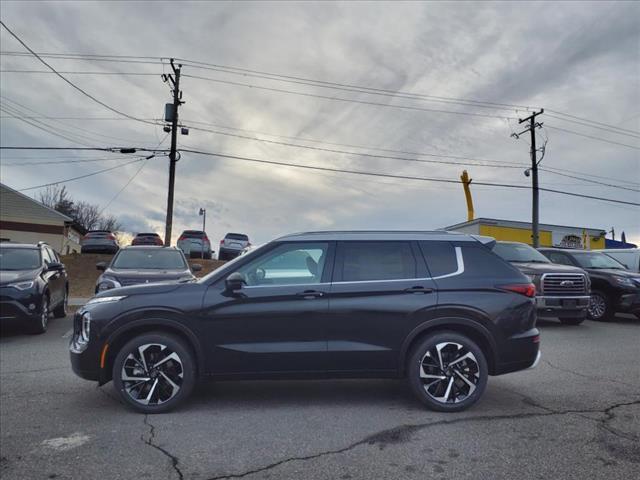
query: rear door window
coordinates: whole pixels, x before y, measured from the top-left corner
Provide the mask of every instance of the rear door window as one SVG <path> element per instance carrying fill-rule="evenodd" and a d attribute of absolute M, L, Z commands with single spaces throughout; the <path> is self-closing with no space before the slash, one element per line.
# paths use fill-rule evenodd
<path fill-rule="evenodd" d="M 431 277 L 440 277 L 453 274 L 458 270 L 458 265 L 456 256 L 456 252 L 452 243 L 443 241 L 421 241 L 419 244 L 425 258 Z"/>
<path fill-rule="evenodd" d="M 352 282 L 386 280 L 396 280 L 417 278 L 417 263 L 410 242 L 389 241 L 379 242 L 340 242 L 338 246 L 338 264 L 337 281 Z"/>

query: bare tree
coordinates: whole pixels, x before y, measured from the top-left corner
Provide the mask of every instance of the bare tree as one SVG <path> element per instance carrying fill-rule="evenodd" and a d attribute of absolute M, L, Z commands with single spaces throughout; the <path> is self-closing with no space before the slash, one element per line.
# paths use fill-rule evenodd
<path fill-rule="evenodd" d="M 52 185 L 47 187 L 44 191 L 39 194 L 40 202 L 46 206 L 55 210 L 63 214 L 73 218 L 74 203 L 72 199 L 71 199 L 65 186 L 57 185 Z"/>

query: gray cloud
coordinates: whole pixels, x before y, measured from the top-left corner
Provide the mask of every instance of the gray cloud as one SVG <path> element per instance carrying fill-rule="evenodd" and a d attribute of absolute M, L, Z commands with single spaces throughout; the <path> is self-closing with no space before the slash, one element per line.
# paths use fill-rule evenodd
<path fill-rule="evenodd" d="M 318 79 L 439 95 L 546 107 L 633 129 L 640 130 L 640 6 L 630 2 L 483 3 L 281 2 L 183 2 L 177 5 L 161 2 L 3 2 L 2 19 L 36 51 L 172 56 Z M 185 153 L 178 165 L 173 233 L 200 225 L 199 207 L 207 208 L 209 237 L 216 238 L 231 230 L 246 231 L 258 244 L 285 232 L 321 228 L 436 228 L 465 220 L 466 208 L 460 186 L 351 176 L 262 165 Z M 509 138 L 518 122 L 371 106 L 305 97 L 184 78 L 182 118 L 268 133 L 408 151 L 462 155 L 504 162 L 528 163 L 528 142 Z M 180 145 L 229 154 L 296 163 L 412 175 L 457 179 L 463 167 L 412 163 L 328 153 L 262 143 L 195 131 L 179 139 Z M 159 77 L 162 66 L 51 60 L 60 70 L 125 71 L 151 72 L 158 76 L 70 76 L 75 82 L 109 104 L 140 117 L 159 118 L 170 93 Z M 543 165 L 640 182 L 639 151 L 548 129 L 549 145 Z M 0 77 L 2 95 L 50 116 L 115 116 L 50 75 L 3 73 Z M 109 208 L 133 231 L 151 228 L 163 233 L 168 165 L 166 158 L 154 158 Z M 542 222 L 622 230 L 640 242 L 638 209 L 544 193 L 541 204 Z M 184 67 L 184 73 L 315 94 L 429 108 L 497 113 L 516 117 L 523 112 L 497 111 L 328 90 Z M 140 145 L 156 145 L 164 135 L 161 129 L 129 121 L 69 121 L 56 125 L 73 130 L 75 126 L 122 141 L 76 130 L 85 142 L 104 146 L 131 140 Z M 3 182 L 18 189 L 95 171 L 118 162 L 29 167 L 9 166 L 19 154 L 2 152 L 0 173 Z M 473 186 L 477 215 L 526 220 L 530 215 L 530 197 L 523 191 L 509 191 Z M 75 197 L 104 206 L 140 167 L 136 164 L 67 185 Z M 1 119 L 2 145 L 72 145 L 68 142 L 12 119 Z M 599 186 L 543 172 L 540 181 L 550 188 L 637 201 L 639 194 Z M 474 179 L 527 184 L 521 170 L 475 167 L 467 167 Z M 544 123 L 636 145 L 637 140 L 546 117 Z M 2 57 L 2 68 L 45 68 L 30 58 Z M 20 50 L 20 46 L 3 31 L 0 35 L 3 50 Z M 44 157 L 31 151 L 22 156 Z"/>

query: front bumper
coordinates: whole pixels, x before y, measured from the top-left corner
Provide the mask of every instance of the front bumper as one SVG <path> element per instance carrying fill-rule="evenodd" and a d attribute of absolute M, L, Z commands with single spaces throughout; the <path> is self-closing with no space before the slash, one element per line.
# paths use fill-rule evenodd
<path fill-rule="evenodd" d="M 28 320 L 37 317 L 39 313 L 41 301 L 38 296 L 28 292 L 14 292 L 17 294 L 10 296 L 3 294 L 1 295 L 0 304 L 0 320 L 4 321 L 19 320 Z"/>
<path fill-rule="evenodd" d="M 561 316 L 566 317 L 573 316 L 577 317 L 586 315 L 586 311 L 589 305 L 590 297 L 587 295 L 583 296 L 561 296 L 536 296 L 536 305 L 538 317 L 554 317 Z"/>
<path fill-rule="evenodd" d="M 636 313 L 640 313 L 640 292 L 623 294 L 619 298 L 617 302 L 616 309 L 618 311 Z"/>

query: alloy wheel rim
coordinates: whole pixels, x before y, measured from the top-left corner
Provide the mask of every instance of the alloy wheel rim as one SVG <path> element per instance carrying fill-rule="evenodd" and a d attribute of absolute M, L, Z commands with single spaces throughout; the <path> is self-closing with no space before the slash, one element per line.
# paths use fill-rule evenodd
<path fill-rule="evenodd" d="M 451 342 L 443 342 L 435 345 L 427 351 L 420 361 L 419 368 L 419 375 L 425 391 L 433 400 L 445 404 L 453 404 L 462 402 L 474 393 L 480 380 L 480 368 L 477 360 L 471 351 L 459 343 Z"/>
<path fill-rule="evenodd" d="M 591 294 L 590 301 L 588 310 L 590 314 L 593 318 L 601 318 L 604 314 L 606 310 L 606 304 L 605 300 L 601 295 L 597 294 Z"/>
<path fill-rule="evenodd" d="M 131 399 L 140 404 L 157 406 L 167 402 L 177 395 L 183 385 L 183 364 L 177 353 L 165 345 L 157 343 L 142 344 L 131 352 L 126 358 L 121 371 L 121 378 L 125 391 Z"/>

